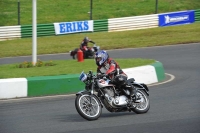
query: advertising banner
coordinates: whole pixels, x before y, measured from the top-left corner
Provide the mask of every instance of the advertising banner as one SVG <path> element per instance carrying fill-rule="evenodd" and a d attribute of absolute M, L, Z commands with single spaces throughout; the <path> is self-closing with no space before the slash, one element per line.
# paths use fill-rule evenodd
<path fill-rule="evenodd" d="M 160 27 L 167 26 L 177 25 L 184 24 L 189 24 L 194 22 L 195 20 L 194 10 L 190 10 L 188 11 L 176 12 L 161 14 L 159 14 L 159 25 Z"/>
<path fill-rule="evenodd" d="M 93 20 L 88 20 L 90 21 L 84 21 L 70 22 L 66 22 L 54 23 L 54 27 L 56 35 L 63 34 L 67 34 L 81 32 L 86 32 L 93 31 Z"/>

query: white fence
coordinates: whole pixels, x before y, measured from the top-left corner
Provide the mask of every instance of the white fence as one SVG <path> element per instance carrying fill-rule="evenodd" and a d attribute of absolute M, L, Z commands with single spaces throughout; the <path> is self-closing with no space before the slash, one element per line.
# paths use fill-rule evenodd
<path fill-rule="evenodd" d="M 108 32 L 122 31 L 129 30 L 135 30 L 140 29 L 153 28 L 158 27 L 158 14 L 154 14 L 152 15 L 148 15 L 138 16 L 128 17 L 118 18 L 108 19 Z"/>
<path fill-rule="evenodd" d="M 4 27 L 0 27 L 0 41 L 9 40 L 19 38 L 21 38 L 21 26 L 2 26 Z"/>

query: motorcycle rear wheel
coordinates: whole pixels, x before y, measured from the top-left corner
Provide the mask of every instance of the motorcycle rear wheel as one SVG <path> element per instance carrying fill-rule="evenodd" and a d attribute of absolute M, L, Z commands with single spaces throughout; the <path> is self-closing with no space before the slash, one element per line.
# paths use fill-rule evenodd
<path fill-rule="evenodd" d="M 95 120 L 97 120 L 100 116 L 102 112 L 102 110 L 101 105 L 99 101 L 96 96 L 85 94 L 83 95 L 79 95 L 76 97 L 75 104 L 76 109 L 80 116 L 81 116 L 85 119 L 90 121 Z M 91 98 L 91 103 L 90 101 Z"/>
<path fill-rule="evenodd" d="M 137 103 L 133 103 L 134 108 L 132 108 L 132 112 L 133 111 L 138 114 L 140 114 L 148 112 L 148 111 L 150 108 L 150 103 L 149 96 L 142 90 L 137 90 L 137 95 L 139 96 L 140 100 L 139 101 L 141 102 Z"/>

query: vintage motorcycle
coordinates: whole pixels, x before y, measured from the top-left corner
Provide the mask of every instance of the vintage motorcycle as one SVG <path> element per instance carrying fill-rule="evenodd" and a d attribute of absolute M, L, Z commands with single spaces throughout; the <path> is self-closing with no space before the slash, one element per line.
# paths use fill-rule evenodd
<path fill-rule="evenodd" d="M 127 111 L 131 112 L 132 111 L 138 114 L 146 113 L 150 109 L 149 92 L 148 94 L 149 89 L 148 88 L 145 84 L 141 83 L 136 83 L 134 79 L 132 78 L 124 81 L 125 82 L 121 85 L 114 85 L 109 79 L 104 76 L 106 75 L 94 75 L 92 71 L 88 71 L 90 72 L 87 74 L 83 72 L 80 75 L 79 79 L 83 82 L 85 83 L 85 90 L 81 91 L 76 94 L 75 105 L 76 109 L 80 116 L 81 116 L 87 120 L 91 121 L 92 120 L 97 120 L 100 116 L 101 115 L 103 106 L 110 112 L 122 112 Z M 133 86 L 136 88 L 136 92 L 137 96 L 139 99 L 136 104 L 133 99 L 127 98 L 130 94 L 128 87 L 130 87 Z M 120 79 L 119 80 L 123 81 L 123 79 L 118 78 Z"/>
<path fill-rule="evenodd" d="M 99 51 L 100 50 L 100 46 L 98 46 L 95 44 L 94 43 L 93 47 L 89 48 L 88 49 L 87 51 L 83 52 L 84 59 L 87 59 L 94 58 L 95 53 Z M 74 59 L 78 58 L 77 57 L 77 53 L 79 49 L 80 48 L 75 48 L 74 50 L 70 51 L 70 56 Z"/>

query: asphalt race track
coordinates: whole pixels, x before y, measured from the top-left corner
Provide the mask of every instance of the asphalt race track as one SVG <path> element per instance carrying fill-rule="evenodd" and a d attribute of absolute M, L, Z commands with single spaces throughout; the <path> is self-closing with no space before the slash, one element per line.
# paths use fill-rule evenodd
<path fill-rule="evenodd" d="M 123 133 L 196 133 L 200 133 L 200 43 L 188 44 L 169 46 L 133 49 L 113 50 L 109 50 L 108 52 L 112 58 L 144 58 L 155 59 L 163 63 L 166 74 L 167 73 L 172 75 L 176 78 L 170 82 L 149 87 L 150 89 L 150 102 L 151 106 L 149 112 L 145 114 L 136 114 L 132 112 L 112 113 L 108 112 L 104 107 L 101 117 L 95 121 L 88 121 L 79 116 L 75 108 L 75 95 L 67 96 L 46 97 L 5 100 L 0 100 L 0 133 Z M 0 64 L 6 64 L 31 60 L 31 57 L 16 57 L 12 58 L 0 58 Z M 68 54 L 58 54 L 56 55 L 49 55 L 37 56 L 42 60 L 72 59 Z"/>

